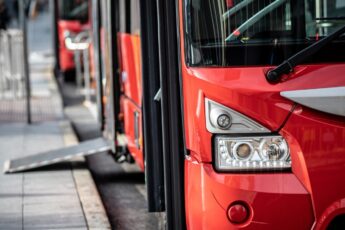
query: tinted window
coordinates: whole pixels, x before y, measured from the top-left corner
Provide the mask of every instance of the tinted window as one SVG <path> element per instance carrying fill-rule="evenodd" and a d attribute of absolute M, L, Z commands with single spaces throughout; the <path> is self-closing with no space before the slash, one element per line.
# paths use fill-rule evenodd
<path fill-rule="evenodd" d="M 75 20 L 84 21 L 84 22 L 88 20 L 89 11 L 88 10 L 88 0 L 60 0 L 59 5 L 59 13 L 60 19 L 67 20 Z"/>
<path fill-rule="evenodd" d="M 196 66 L 206 66 L 263 65 L 272 65 L 277 64 L 307 46 L 332 32 L 341 26 L 345 24 L 345 0 L 242 0 L 185 0 L 185 32 L 188 64 Z M 344 43 L 339 40 L 325 48 L 322 53 L 314 56 L 312 62 L 337 61 L 344 61 L 343 55 L 332 54 L 336 49 L 344 48 Z"/>

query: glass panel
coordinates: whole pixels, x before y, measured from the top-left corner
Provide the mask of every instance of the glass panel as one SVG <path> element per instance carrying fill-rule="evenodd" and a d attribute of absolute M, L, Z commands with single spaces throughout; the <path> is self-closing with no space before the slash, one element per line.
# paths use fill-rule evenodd
<path fill-rule="evenodd" d="M 131 34 L 140 34 L 140 9 L 139 0 L 131 0 L 131 17 L 130 21 L 131 25 Z"/>
<path fill-rule="evenodd" d="M 127 16 L 128 12 L 127 6 L 128 4 L 128 0 L 119 0 L 119 10 L 120 14 L 119 15 L 120 27 L 119 32 L 126 33 L 128 33 L 128 15 Z"/>
<path fill-rule="evenodd" d="M 188 64 L 197 66 L 204 65 L 222 66 L 237 65 L 270 65 L 278 63 L 314 42 L 336 30 L 340 26 L 345 24 L 345 0 L 186 0 L 185 13 L 186 25 L 185 25 L 187 49 L 187 58 Z M 323 61 L 322 57 L 321 59 L 316 61 Z"/>
<path fill-rule="evenodd" d="M 67 20 L 77 20 L 86 22 L 88 19 L 89 12 L 88 11 L 88 0 L 60 0 L 59 5 L 59 13 L 60 19 Z"/>

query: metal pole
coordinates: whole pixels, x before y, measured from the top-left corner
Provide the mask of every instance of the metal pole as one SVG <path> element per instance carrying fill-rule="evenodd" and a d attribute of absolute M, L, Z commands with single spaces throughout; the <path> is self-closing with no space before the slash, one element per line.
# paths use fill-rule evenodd
<path fill-rule="evenodd" d="M 32 120 L 31 119 L 31 107 L 30 100 L 31 96 L 30 77 L 29 67 L 28 58 L 27 36 L 27 20 L 25 10 L 25 0 L 18 0 L 20 13 L 19 14 L 20 19 L 20 23 L 23 34 L 23 48 L 24 64 L 23 62 L 24 68 L 24 73 L 26 88 L 26 103 L 27 119 L 27 123 L 31 125 Z"/>
<path fill-rule="evenodd" d="M 75 49 L 74 54 L 76 69 L 76 75 L 77 87 L 78 89 L 82 87 L 83 76 L 82 75 L 82 66 L 81 59 L 83 55 L 83 50 L 89 48 L 89 41 L 87 41 L 87 40 L 89 36 L 89 32 L 87 31 L 85 31 L 80 33 L 75 37 L 74 42 L 78 44 L 83 46 L 83 48 L 80 47 Z M 86 48 L 85 46 L 86 44 Z"/>
<path fill-rule="evenodd" d="M 93 60 L 94 62 L 95 72 L 94 70 L 96 84 L 97 88 L 96 98 L 97 100 L 97 111 L 98 109 L 97 115 L 98 121 L 102 129 L 104 128 L 103 126 L 104 120 L 103 122 L 104 111 L 102 99 L 103 95 L 102 76 L 102 62 L 101 57 L 102 59 L 100 36 L 101 15 L 100 14 L 100 1 L 98 0 L 92 0 L 92 24 L 93 38 L 94 56 Z"/>
<path fill-rule="evenodd" d="M 56 0 L 50 0 L 49 5 L 50 3 L 50 10 L 52 17 L 52 37 L 54 50 L 55 64 L 54 72 L 56 77 L 60 76 L 60 64 L 59 47 L 58 28 L 58 20 L 59 8 L 58 1 Z"/>
<path fill-rule="evenodd" d="M 79 50 L 75 50 L 74 53 L 74 57 L 76 69 L 76 79 L 77 87 L 79 90 L 82 86 L 82 69 L 81 62 L 80 57 L 81 59 L 81 52 L 83 52 Z"/>
<path fill-rule="evenodd" d="M 91 102 L 91 97 L 90 92 L 91 94 L 90 86 L 91 88 L 90 79 L 90 73 L 89 56 L 89 49 L 85 49 L 84 51 L 83 49 L 83 55 L 84 73 L 85 95 L 85 101 L 90 102 Z"/>

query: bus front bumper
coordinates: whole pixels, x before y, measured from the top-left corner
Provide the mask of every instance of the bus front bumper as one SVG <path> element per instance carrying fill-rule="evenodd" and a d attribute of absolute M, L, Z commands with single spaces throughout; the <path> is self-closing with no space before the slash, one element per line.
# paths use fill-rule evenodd
<path fill-rule="evenodd" d="M 262 229 L 311 229 L 314 222 L 314 215 L 310 196 L 298 179 L 291 173 L 267 173 L 263 174 L 247 173 L 220 173 L 216 172 L 211 164 L 204 164 L 187 158 L 185 161 L 185 196 L 187 229 L 253 229 L 257 230 Z M 229 221 L 236 213 L 228 214 L 232 206 L 238 204 L 243 205 L 246 209 L 248 215 L 243 222 L 239 223 Z"/>

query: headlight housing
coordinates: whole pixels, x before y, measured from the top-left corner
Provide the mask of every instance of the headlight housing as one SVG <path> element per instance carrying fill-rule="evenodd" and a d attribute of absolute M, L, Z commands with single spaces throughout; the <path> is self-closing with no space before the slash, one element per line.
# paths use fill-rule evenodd
<path fill-rule="evenodd" d="M 289 148 L 286 140 L 282 137 L 277 135 L 273 136 L 260 136 L 232 137 L 220 135 L 215 137 L 215 166 L 218 171 L 256 171 L 279 170 L 291 169 L 291 161 Z"/>

